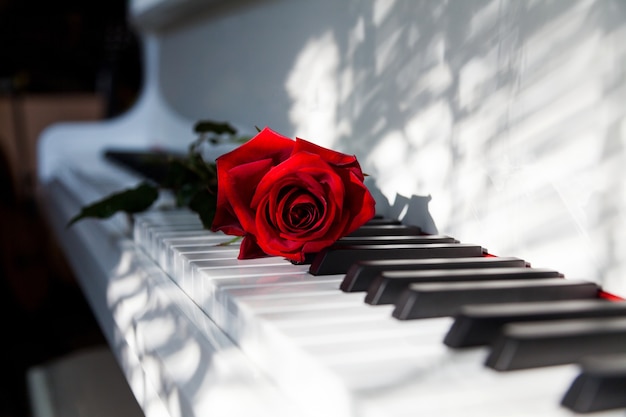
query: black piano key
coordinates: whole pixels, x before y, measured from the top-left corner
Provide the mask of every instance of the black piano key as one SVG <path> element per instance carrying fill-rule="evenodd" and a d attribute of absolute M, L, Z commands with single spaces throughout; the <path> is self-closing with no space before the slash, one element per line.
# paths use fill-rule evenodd
<path fill-rule="evenodd" d="M 529 279 L 562 278 L 562 274 L 555 270 L 539 268 L 514 267 L 510 268 L 496 267 L 498 268 L 484 268 L 426 271 L 384 271 L 376 278 L 368 289 L 364 302 L 373 305 L 393 304 L 404 290 L 412 283 L 447 282 L 491 281 L 502 280 Z"/>
<path fill-rule="evenodd" d="M 358 261 L 350 267 L 339 288 L 345 292 L 352 292 L 367 291 L 370 285 L 379 274 L 384 271 L 430 270 L 447 269 L 476 268 L 497 267 L 529 267 L 530 265 L 525 261 L 521 259 L 512 257 L 488 257 L 459 258 L 408 259 L 381 260 L 365 261 Z"/>
<path fill-rule="evenodd" d="M 375 222 L 371 223 L 367 223 L 347 236 L 382 236 L 415 235 L 420 235 L 423 233 L 420 227 L 400 224 L 386 224 L 383 221 L 381 225 Z"/>
<path fill-rule="evenodd" d="M 168 151 L 132 150 L 112 149 L 107 149 L 104 153 L 104 157 L 109 160 L 132 171 L 156 182 L 160 183 L 166 180 L 169 173 L 171 160 L 175 158 L 179 158 L 184 157 L 184 154 L 170 152 Z"/>
<path fill-rule="evenodd" d="M 448 236 L 434 235 L 391 235 L 379 236 L 345 236 L 334 243 L 334 247 L 368 244 L 377 244 L 381 245 L 394 244 L 419 244 L 442 243 L 459 243 L 458 240 Z"/>
<path fill-rule="evenodd" d="M 561 403 L 565 407 L 577 413 L 586 413 L 603 411 L 615 409 L 626 408 L 626 354 L 595 356 L 584 359 L 581 363 L 581 372 L 572 383 L 566 392 Z"/>
<path fill-rule="evenodd" d="M 410 284 L 397 301 L 392 315 L 399 319 L 411 319 L 450 316 L 454 316 L 462 306 L 470 304 L 489 304 L 513 302 L 596 298 L 599 290 L 596 284 L 588 281 L 570 280 L 562 278 L 549 278 L 545 279 L 492 281 L 478 282 L 461 282 Z"/>
<path fill-rule="evenodd" d="M 457 314 L 453 323 L 444 339 L 444 344 L 451 347 L 465 347 L 483 345 L 492 343 L 499 334 L 504 324 L 527 321 L 542 321 L 571 318 L 616 317 L 626 317 L 626 302 L 612 302 L 600 299 L 592 299 L 590 300 L 575 300 L 498 304 L 470 305 L 462 307 Z"/>
<path fill-rule="evenodd" d="M 626 353 L 626 317 L 618 318 L 569 319 L 539 322 L 524 322 L 505 325 L 501 334 L 494 343 L 486 361 L 486 366 L 499 371 L 515 370 L 574 363 L 586 356 L 622 353 Z"/>
<path fill-rule="evenodd" d="M 402 223 L 398 220 L 380 216 L 375 216 L 375 217 L 369 220 L 365 225 L 366 226 L 387 225 L 401 225 Z"/>
<path fill-rule="evenodd" d="M 460 244 L 408 244 L 386 245 L 368 245 L 332 246 L 315 255 L 309 271 L 313 275 L 345 274 L 353 263 L 364 260 L 397 259 L 407 259 L 444 258 L 476 257 L 483 256 L 484 251 L 482 247 L 475 245 L 458 243 Z"/>

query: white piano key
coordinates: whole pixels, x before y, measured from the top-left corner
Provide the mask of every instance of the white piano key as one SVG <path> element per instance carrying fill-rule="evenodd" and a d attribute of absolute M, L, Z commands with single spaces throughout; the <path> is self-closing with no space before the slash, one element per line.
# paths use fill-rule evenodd
<path fill-rule="evenodd" d="M 218 270 L 233 268 L 257 268 L 270 267 L 275 270 L 282 269 L 288 270 L 292 272 L 299 272 L 299 268 L 287 262 L 281 258 L 273 257 L 242 260 L 236 258 L 239 252 L 239 248 L 223 247 L 207 249 L 205 252 L 195 252 L 188 255 L 181 253 L 182 256 L 188 258 L 191 267 L 196 269 L 205 271 Z M 230 256 L 224 258 L 219 261 L 212 259 L 212 253 L 220 253 L 224 253 L 228 252 Z M 207 254 L 207 256 L 202 255 Z"/>
<path fill-rule="evenodd" d="M 273 266 L 266 266 L 258 267 L 253 270 L 259 270 L 259 275 L 253 274 L 247 274 L 247 270 L 242 270 L 241 275 L 237 275 L 237 268 L 205 269 L 199 270 L 198 273 L 202 274 L 217 285 L 223 288 L 233 285 L 233 282 L 239 282 L 235 285 L 247 286 L 245 287 L 285 284 L 290 285 L 304 284 L 314 282 L 331 282 L 336 283 L 337 278 L 332 276 L 320 277 L 313 277 L 309 275 L 305 268 L 294 269 L 287 265 L 279 267 Z M 223 276 L 218 275 L 221 270 L 223 272 Z M 233 278 L 239 279 L 239 281 L 233 281 Z M 260 288 L 259 291 L 266 291 Z"/>
<path fill-rule="evenodd" d="M 211 251 L 215 252 L 216 248 L 223 248 L 220 243 L 224 243 L 222 239 L 215 239 L 213 242 L 199 246 L 185 247 L 185 250 L 178 250 L 178 248 L 174 248 L 165 241 L 161 241 L 161 248 L 159 251 L 160 262 L 163 264 L 167 271 L 174 275 L 182 272 L 184 268 L 186 257 L 188 255 L 197 256 L 206 252 Z M 235 246 L 227 248 L 234 251 L 239 249 Z"/>
<path fill-rule="evenodd" d="M 204 242 L 200 245 L 188 246 L 175 246 L 168 243 L 167 239 L 162 242 L 162 249 L 159 254 L 164 258 L 163 263 L 171 269 L 173 275 L 177 275 L 183 273 L 188 266 L 190 260 L 201 259 L 212 259 L 211 255 L 203 256 L 207 253 L 213 254 L 217 252 L 222 253 L 227 252 L 228 259 L 239 252 L 239 245 L 223 245 L 224 241 L 221 236 L 211 241 L 207 241 L 203 237 Z M 174 239 L 178 241 L 179 239 Z"/>
<path fill-rule="evenodd" d="M 211 236 L 212 232 L 202 229 L 193 229 L 189 230 L 150 230 L 146 238 L 148 244 L 146 248 L 148 254 L 150 254 L 154 259 L 158 259 L 159 250 L 164 251 L 166 249 L 161 246 L 162 241 L 168 238 L 195 237 L 194 236 L 200 237 Z"/>
<path fill-rule="evenodd" d="M 402 338 L 413 345 L 422 344 L 434 344 L 438 345 L 442 338 L 441 334 L 451 323 L 448 317 L 434 323 L 426 321 L 421 322 L 415 321 L 400 323 L 389 321 L 387 316 L 382 316 L 377 319 L 373 318 L 366 322 L 345 322 L 327 323 L 315 325 L 310 324 L 306 326 L 284 329 L 284 333 L 297 340 L 299 344 L 305 344 L 309 346 L 324 344 L 339 344 L 343 342 L 351 343 L 374 338 L 380 338 L 388 342 L 391 338 Z M 388 313 L 389 309 L 384 309 L 381 313 Z M 415 338 L 416 333 L 420 336 Z"/>
<path fill-rule="evenodd" d="M 254 268 L 244 267 L 238 267 L 240 261 L 232 259 L 235 265 L 218 268 L 197 266 L 198 264 L 203 265 L 205 261 L 195 261 L 190 263 L 190 273 L 183 278 L 193 285 L 201 282 L 205 289 L 209 289 L 211 296 L 219 292 L 218 281 L 223 285 L 227 281 L 236 284 L 243 283 L 247 279 L 253 280 L 258 284 L 266 283 L 287 282 L 301 281 L 306 279 L 307 275 L 305 269 L 286 263 L 279 265 L 255 266 Z M 228 259 L 220 259 L 219 261 L 228 262 Z M 263 258 L 265 262 L 271 262 L 267 258 Z"/>
<path fill-rule="evenodd" d="M 194 236 L 184 239 L 186 238 L 163 239 L 161 242 L 162 245 L 166 246 L 169 251 L 168 256 L 174 255 L 177 253 L 201 253 L 208 249 L 215 247 L 239 248 L 240 246 L 239 242 L 228 243 L 231 239 L 223 235 L 216 235 L 214 236 Z"/>
<path fill-rule="evenodd" d="M 346 297 L 345 294 L 333 294 L 326 291 L 317 291 L 310 293 L 302 293 L 258 295 L 245 296 L 237 298 L 237 301 L 245 303 L 247 307 L 252 309 L 256 312 L 261 313 L 287 311 L 318 310 L 323 312 L 325 309 L 352 306 L 362 302 L 362 294 L 351 294 Z"/>
<path fill-rule="evenodd" d="M 191 236 L 178 238 L 171 238 L 167 239 L 168 242 L 171 249 L 182 248 L 189 246 L 193 247 L 194 246 L 209 244 L 212 244 L 217 241 L 226 241 L 234 239 L 230 236 L 218 233 L 213 233 L 208 235 Z M 235 242 L 231 245 L 236 245 L 239 243 Z"/>
<path fill-rule="evenodd" d="M 460 415 L 487 416 L 515 416 L 542 415 L 554 417 L 573 415 L 558 405 L 561 397 L 576 373 L 575 367 L 565 366 L 500 374 L 483 366 L 486 348 L 455 350 L 443 345 L 443 339 L 452 323 L 449 317 L 398 322 L 390 316 L 393 306 L 372 306 L 364 303 L 364 293 L 343 293 L 338 289 L 344 275 L 314 276 L 307 274 L 308 265 L 294 265 L 283 259 L 272 257 L 242 261 L 237 259 L 238 250 L 188 251 L 181 246 L 170 250 L 187 265 L 185 278 L 178 284 L 242 349 L 252 359 L 289 395 L 317 414 L 342 417 L 399 417 L 419 415 L 456 416 Z M 506 406 L 512 403 L 517 404 L 513 411 Z"/>
<path fill-rule="evenodd" d="M 282 329 L 295 328 L 303 328 L 307 326 L 323 326 L 328 324 L 341 323 L 350 323 L 369 322 L 376 319 L 382 318 L 386 320 L 391 314 L 394 306 L 380 306 L 380 308 L 363 309 L 359 306 L 350 306 L 332 309 L 332 314 L 321 315 L 316 311 L 295 311 L 288 314 L 271 312 L 269 313 L 259 313 L 258 317 L 263 320 L 269 320 L 278 328 Z"/>
<path fill-rule="evenodd" d="M 189 264 L 188 260 L 196 258 L 203 259 L 203 255 L 205 252 L 213 250 L 213 248 L 219 247 L 224 242 L 220 239 L 217 239 L 212 242 L 206 242 L 202 245 L 192 246 L 174 247 L 170 245 L 165 248 L 161 253 L 164 258 L 164 264 L 168 267 L 174 277 L 175 276 L 184 273 L 185 269 Z M 229 250 L 237 250 L 238 246 L 229 246 Z"/>
<path fill-rule="evenodd" d="M 269 265 L 257 266 L 253 268 L 244 266 L 234 265 L 217 268 L 209 267 L 203 267 L 197 268 L 191 263 L 192 275 L 210 282 L 217 283 L 222 281 L 227 282 L 241 282 L 242 286 L 246 282 L 250 285 L 263 285 L 264 283 L 285 282 L 283 283 L 303 281 L 307 279 L 309 274 L 304 270 L 298 270 L 293 268 L 289 265 Z M 229 262 L 229 259 L 221 259 L 217 261 Z"/>
<path fill-rule="evenodd" d="M 188 222 L 177 224 L 177 222 L 162 224 L 164 216 L 164 214 L 158 218 L 148 219 L 144 217 L 136 218 L 134 226 L 134 239 L 144 245 L 152 241 L 154 233 L 172 231 L 178 231 L 191 230 L 195 231 L 202 230 L 201 224 L 188 223 Z"/>
<path fill-rule="evenodd" d="M 277 389 L 275 382 L 266 377 L 259 369 L 206 314 L 202 313 L 197 307 L 129 237 L 125 217 L 103 221 L 84 221 L 69 228 L 65 227 L 67 220 L 78 211 L 85 195 L 84 188 L 69 188 L 55 180 L 42 194 L 46 202 L 47 212 L 57 219 L 56 230 L 63 238 L 64 249 L 74 257 L 70 259 L 78 272 L 77 276 L 128 381 L 147 416 L 186 416 L 195 417 L 210 415 L 230 416 L 259 415 L 270 417 L 299 415 L 306 412 L 290 403 L 288 398 Z"/>

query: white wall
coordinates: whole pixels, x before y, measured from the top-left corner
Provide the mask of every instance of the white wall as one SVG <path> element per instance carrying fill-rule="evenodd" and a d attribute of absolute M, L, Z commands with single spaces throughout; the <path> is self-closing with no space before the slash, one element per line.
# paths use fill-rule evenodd
<path fill-rule="evenodd" d="M 235 6 L 214 5 L 204 12 L 195 11 L 185 24 L 159 28 L 162 39 L 161 73 L 164 96 L 184 117 L 228 120 L 244 126 L 269 126 L 285 134 L 300 137 L 356 155 L 389 202 L 379 204 L 381 211 L 397 214 L 428 229 L 485 246 L 497 255 L 522 256 L 534 265 L 560 269 L 570 277 L 599 280 L 608 289 L 626 296 L 626 187 L 623 182 L 626 163 L 626 3 L 622 0 L 553 0 L 549 1 L 491 0 L 410 1 L 406 0 L 272 0 L 239 3 Z"/>

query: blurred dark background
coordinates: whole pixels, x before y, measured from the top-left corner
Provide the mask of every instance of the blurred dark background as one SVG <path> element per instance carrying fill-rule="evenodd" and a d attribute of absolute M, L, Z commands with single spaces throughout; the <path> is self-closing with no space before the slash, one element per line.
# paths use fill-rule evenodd
<path fill-rule="evenodd" d="M 96 322 L 43 217 L 46 208 L 39 206 L 36 196 L 36 138 L 47 125 L 58 121 L 107 119 L 123 113 L 135 102 L 141 83 L 140 48 L 136 37 L 126 21 L 126 0 L 0 0 L 0 159 L 0 294 L 1 334 L 0 417 L 31 416 L 26 388 L 25 372 L 33 366 L 43 364 L 82 348 L 105 343 Z"/>
<path fill-rule="evenodd" d="M 106 116 L 111 117 L 124 111 L 133 101 L 137 87 L 140 83 L 140 62 L 136 37 L 127 23 L 126 14 L 126 0 L 60 0 L 56 1 L 36 0 L 0 0 L 0 48 L 2 55 L 0 62 L 1 93 L 48 93 L 88 92 L 102 94 L 106 101 Z"/>

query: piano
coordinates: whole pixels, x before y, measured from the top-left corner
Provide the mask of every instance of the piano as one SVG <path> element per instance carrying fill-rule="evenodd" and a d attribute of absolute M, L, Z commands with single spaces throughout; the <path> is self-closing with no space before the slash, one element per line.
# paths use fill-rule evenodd
<path fill-rule="evenodd" d="M 343 417 L 460 416 L 624 416 L 625 335 L 623 234 L 624 190 L 619 175 L 626 152 L 618 137 L 625 110 L 615 104 L 624 87 L 612 62 L 614 51 L 623 52 L 613 3 L 570 2 L 557 4 L 400 2 L 269 1 L 131 0 L 128 17 L 142 37 L 146 81 L 136 106 L 123 116 L 103 122 L 57 124 L 43 132 L 39 142 L 38 193 L 48 221 L 72 267 L 132 391 L 146 416 L 330 416 Z M 171 208 L 171 198 L 163 193 L 154 209 L 130 218 L 121 214 L 107 220 L 84 220 L 67 229 L 67 222 L 85 205 L 140 182 L 144 176 L 103 157 L 108 149 L 183 151 L 194 138 L 193 123 L 202 118 L 227 120 L 245 131 L 263 123 L 286 135 L 302 137 L 356 155 L 372 178 L 381 223 L 410 228 L 404 236 L 448 236 L 453 241 L 383 245 L 353 240 L 318 255 L 312 264 L 296 265 L 277 257 L 238 261 L 236 244 L 218 245 L 229 237 L 204 230 L 191 212 Z M 206 158 L 215 158 L 235 145 L 224 143 L 208 148 Z M 399 258 L 390 253 L 408 248 L 411 253 Z M 380 227 L 369 236 L 390 236 Z"/>

